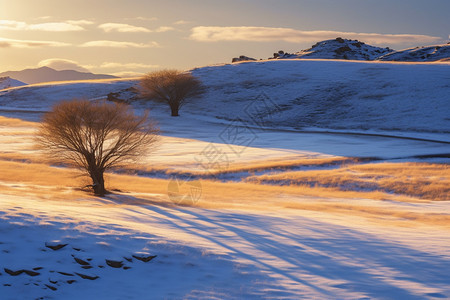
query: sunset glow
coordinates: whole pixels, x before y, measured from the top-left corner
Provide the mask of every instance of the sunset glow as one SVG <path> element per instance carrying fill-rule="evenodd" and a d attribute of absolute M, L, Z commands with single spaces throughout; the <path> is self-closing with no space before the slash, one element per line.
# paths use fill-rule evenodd
<path fill-rule="evenodd" d="M 243 54 L 258 58 L 266 58 L 279 49 L 294 52 L 308 48 L 317 41 L 339 37 L 356 39 L 383 47 L 389 47 L 400 50 L 408 47 L 447 42 L 449 25 L 445 12 L 450 10 L 448 1 L 434 0 L 426 3 L 418 0 L 374 1 L 347 0 L 338 2 L 333 0 L 319 1 L 281 1 L 276 4 L 269 0 L 234 1 L 130 1 L 126 2 L 100 0 L 95 2 L 84 0 L 75 2 L 64 0 L 56 2 L 52 0 L 33 1 L 27 0 L 17 0 L 0 3 L 0 70 L 9 71 L 48 65 L 58 70 L 67 69 L 70 61 L 70 68 L 98 73 L 122 76 L 131 76 L 162 68 L 178 68 L 185 69 L 209 64 L 230 62 L 232 58 Z"/>
<path fill-rule="evenodd" d="M 110 0 L 0 0 L 0 299 L 126 300 L 193 299 L 207 300 L 312 299 L 373 299 L 377 300 L 450 299 L 450 17 L 450 1 L 446 0 Z"/>

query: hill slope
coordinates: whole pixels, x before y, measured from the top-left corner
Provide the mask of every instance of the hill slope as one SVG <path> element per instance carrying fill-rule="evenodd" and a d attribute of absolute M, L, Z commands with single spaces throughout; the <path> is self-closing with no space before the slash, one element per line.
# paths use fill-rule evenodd
<path fill-rule="evenodd" d="M 322 41 L 317 43 L 310 48 L 294 53 L 286 53 L 283 51 L 275 52 L 270 59 L 334 59 L 357 60 L 362 60 L 375 61 L 373 60 L 390 61 L 417 62 L 431 62 L 438 61 L 445 62 L 450 61 L 450 43 L 446 44 L 421 47 L 417 47 L 396 51 L 389 48 L 382 48 L 366 44 L 357 40 L 353 40 L 338 38 L 335 39 Z M 233 58 L 232 62 L 249 61 L 256 60 L 245 56 L 237 58 Z"/>
<path fill-rule="evenodd" d="M 26 83 L 20 81 L 9 77 L 0 77 L 0 90 L 12 87 L 16 87 L 26 85 Z"/>
<path fill-rule="evenodd" d="M 20 71 L 9 71 L 0 73 L 0 77 L 4 76 L 8 76 L 19 80 L 28 84 L 56 81 L 86 80 L 99 79 L 107 79 L 118 78 L 115 76 L 109 75 L 88 73 L 80 72 L 72 70 L 66 70 L 58 71 L 48 67 L 42 67 L 35 69 L 27 69 Z"/>
<path fill-rule="evenodd" d="M 182 118 L 188 118 L 216 123 L 245 122 L 248 126 L 256 128 L 264 127 L 274 129 L 358 132 L 416 136 L 439 139 L 449 135 L 450 121 L 448 117 L 450 113 L 450 64 L 403 64 L 387 62 L 366 62 L 319 60 L 270 60 L 205 67 L 192 70 L 193 75 L 197 76 L 205 86 L 205 93 L 184 106 L 180 112 Z M 105 98 L 109 92 L 119 93 L 118 98 L 129 99 L 133 96 L 129 88 L 136 85 L 138 81 L 127 80 L 92 82 L 22 87 L 0 93 L 0 110 L 17 110 L 46 111 L 57 101 L 78 97 L 86 97 L 92 99 Z M 156 117 L 164 119 L 169 112 L 166 105 L 152 102 L 148 103 L 132 101 L 134 107 L 159 109 L 161 114 Z"/>
<path fill-rule="evenodd" d="M 388 54 L 382 56 L 377 59 L 385 61 L 398 61 L 413 62 L 417 62 L 424 61 L 422 62 L 443 61 L 450 61 L 450 44 L 445 44 L 443 45 L 437 45 L 422 47 L 418 47 L 392 52 Z"/>
<path fill-rule="evenodd" d="M 357 40 L 353 40 L 338 38 L 335 39 L 322 41 L 317 43 L 310 48 L 293 54 L 279 53 L 274 55 L 275 58 L 284 59 L 293 59 L 297 58 L 308 59 L 336 59 L 359 60 L 375 60 L 380 56 L 394 51 L 388 48 L 382 48 L 369 45 L 366 44 Z"/>
<path fill-rule="evenodd" d="M 414 64 L 318 60 L 270 60 L 272 61 L 251 62 L 201 68 L 194 70 L 193 74 L 199 77 L 208 88 L 201 102 L 197 102 L 189 111 L 202 110 L 221 119 L 234 120 L 238 118 L 251 122 L 257 119 L 267 127 L 299 129 L 315 128 L 339 130 L 397 132 L 450 133 L 450 97 L 450 65 Z"/>

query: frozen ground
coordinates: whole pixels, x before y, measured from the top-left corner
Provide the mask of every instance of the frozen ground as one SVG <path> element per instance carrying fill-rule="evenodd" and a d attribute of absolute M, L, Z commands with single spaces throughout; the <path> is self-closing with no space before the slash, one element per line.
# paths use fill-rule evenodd
<path fill-rule="evenodd" d="M 2 239 L 0 243 L 2 267 L 13 271 L 34 269 L 40 275 L 32 276 L 25 274 L 10 276 L 2 269 L 0 278 L 2 299 L 34 298 L 65 299 L 96 298 L 113 299 L 177 299 L 181 298 L 256 299 L 342 298 L 350 299 L 401 299 L 446 298 L 450 296 L 450 282 L 446 273 L 450 266 L 448 229 L 430 226 L 392 226 L 374 223 L 358 215 L 337 215 L 299 210 L 278 210 L 266 212 L 255 206 L 251 211 L 245 210 L 184 208 L 150 204 L 147 199 L 165 198 L 163 194 L 136 198 L 130 195 L 118 195 L 102 199 L 82 198 L 64 202 L 21 196 L 1 195 L 1 223 Z M 158 256 L 146 264 L 131 256 L 140 252 Z M 49 245 L 68 244 L 57 251 L 46 248 L 45 243 L 57 240 Z M 109 267 L 105 259 L 123 262 L 122 268 Z M 85 269 L 74 258 L 85 260 L 93 268 Z M 82 279 L 81 275 L 100 276 L 96 280 Z M 388 204 L 392 209 L 399 204 Z"/>
<path fill-rule="evenodd" d="M 164 137 L 158 149 L 140 164 L 107 176 L 108 187 L 115 192 L 102 200 L 78 189 L 87 183 L 75 170 L 47 164 L 33 147 L 33 136 L 40 114 L 60 100 L 80 96 L 92 99 L 104 98 L 109 92 L 123 91 L 135 84 L 134 80 L 104 81 L 33 86 L 0 91 L 0 277 L 1 299 L 78 299 L 82 298 L 113 299 L 331 299 L 450 299 L 450 280 L 447 275 L 450 264 L 450 191 L 448 121 L 448 65 L 335 62 L 312 61 L 302 62 L 279 61 L 209 67 L 193 71 L 207 84 L 206 94 L 197 102 L 183 107 L 180 118 L 170 118 L 164 105 L 151 103 L 151 115 L 158 120 Z M 317 94 L 313 101 L 332 94 L 320 88 L 320 78 L 332 85 L 331 79 L 353 84 L 367 68 L 378 73 L 373 85 L 365 84 L 352 96 L 327 101 L 340 101 L 349 104 L 345 119 L 338 117 L 333 110 L 320 113 L 309 110 L 310 120 L 307 127 L 281 122 L 292 117 L 297 107 L 288 105 L 295 95 Z M 379 93 L 381 80 L 396 83 L 386 91 L 397 96 L 384 96 L 361 104 L 363 94 Z M 254 112 L 280 105 L 285 109 L 256 118 Z M 361 129 L 367 108 L 379 110 L 366 119 L 374 127 Z M 301 81 L 287 80 L 283 72 L 302 75 Z M 253 106 L 261 91 L 268 96 L 261 106 Z M 318 183 L 311 185 L 297 184 L 305 178 Z M 211 161 L 211 152 L 227 159 Z M 138 112 L 146 106 L 141 102 L 133 102 Z M 304 114 L 312 107 L 312 102 L 304 106 Z M 244 77 L 258 83 L 243 83 Z M 57 251 L 49 247 L 66 245 Z M 188 181 L 170 179 L 175 175 Z M 153 257 L 148 263 L 138 259 Z"/>

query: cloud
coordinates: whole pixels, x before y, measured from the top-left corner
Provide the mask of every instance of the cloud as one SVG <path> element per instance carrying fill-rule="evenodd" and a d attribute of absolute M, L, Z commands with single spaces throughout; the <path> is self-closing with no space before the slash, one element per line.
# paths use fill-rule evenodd
<path fill-rule="evenodd" d="M 403 34 L 356 33 L 352 32 L 328 31 L 305 31 L 288 28 L 258 27 L 220 27 L 198 26 L 191 29 L 190 39 L 203 42 L 232 41 L 252 41 L 261 42 L 282 41 L 294 43 L 313 42 L 339 37 L 354 39 L 358 39 L 368 43 L 377 44 L 419 43 L 430 43 L 442 40 L 443 38 L 425 35 Z"/>
<path fill-rule="evenodd" d="M 146 44 L 142 43 L 126 42 L 113 41 L 107 40 L 100 40 L 96 41 L 93 41 L 87 42 L 79 46 L 82 47 L 102 47 L 123 48 L 153 48 L 160 47 L 160 45 L 156 42 L 151 42 Z"/>
<path fill-rule="evenodd" d="M 65 22 L 67 22 L 67 23 L 75 25 L 91 25 L 95 23 L 93 21 L 85 20 L 69 20 Z"/>
<path fill-rule="evenodd" d="M 155 21 L 159 19 L 156 17 L 145 17 L 139 16 L 137 17 L 129 18 L 125 18 L 125 20 L 133 20 L 148 21 Z"/>
<path fill-rule="evenodd" d="M 80 65 L 76 62 L 71 60 L 65 59 L 56 58 L 52 58 L 50 59 L 43 60 L 38 63 L 38 67 L 46 66 L 56 70 L 74 70 L 82 72 L 90 72 L 88 69 Z"/>
<path fill-rule="evenodd" d="M 25 22 L 10 20 L 0 20 L 0 30 L 11 30 L 16 31 L 20 30 L 25 31 L 44 31 L 63 32 L 78 31 L 82 31 L 86 29 L 76 24 L 68 22 L 55 22 L 32 24 L 28 24 Z"/>
<path fill-rule="evenodd" d="M 105 23 L 98 26 L 98 27 L 106 32 L 151 32 L 151 30 L 147 29 L 147 28 L 135 26 L 127 24 L 117 23 Z"/>
<path fill-rule="evenodd" d="M 98 27 L 106 32 L 113 32 L 132 33 L 144 32 L 145 33 L 156 32 L 160 33 L 161 32 L 165 32 L 175 30 L 175 28 L 168 26 L 161 26 L 154 30 L 150 30 L 150 29 L 144 27 L 140 27 L 128 24 L 116 23 L 105 23 L 98 26 Z"/>
<path fill-rule="evenodd" d="M 27 28 L 29 30 L 50 31 L 59 32 L 82 31 L 86 29 L 78 25 L 62 22 L 54 22 L 50 23 L 44 23 L 28 25 Z"/>
<path fill-rule="evenodd" d="M 175 30 L 175 28 L 168 26 L 162 26 L 153 31 L 158 32 L 164 32 L 171 31 Z"/>
<path fill-rule="evenodd" d="M 191 21 L 181 20 L 179 20 L 173 23 L 175 25 L 184 25 L 192 23 Z"/>
<path fill-rule="evenodd" d="M 28 25 L 24 22 L 15 21 L 11 20 L 0 20 L 0 30 L 26 30 L 27 26 Z"/>
<path fill-rule="evenodd" d="M 0 38 L 0 47 L 6 48 L 4 47 L 25 48 L 46 47 L 59 47 L 70 46 L 70 44 L 61 42 L 51 41 L 44 41 L 24 40 L 10 39 L 4 38 Z"/>
<path fill-rule="evenodd" d="M 35 19 L 40 20 L 47 20 L 52 18 L 52 16 L 43 16 L 39 17 L 35 18 Z"/>

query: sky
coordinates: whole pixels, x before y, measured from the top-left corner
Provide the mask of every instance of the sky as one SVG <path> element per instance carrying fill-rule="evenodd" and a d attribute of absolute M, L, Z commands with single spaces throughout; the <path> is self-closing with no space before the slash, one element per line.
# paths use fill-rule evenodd
<path fill-rule="evenodd" d="M 355 39 L 377 46 L 388 47 L 398 50 L 411 47 L 449 42 L 450 28 L 450 1 L 446 0 L 229 0 L 166 0 L 162 1 L 142 0 L 0 0 L 0 72 L 47 66 L 60 70 L 73 69 L 126 77 L 166 68 L 187 69 L 221 63 L 229 63 L 234 56 L 245 55 L 257 58 L 268 58 L 276 51 L 295 52 L 308 48 L 319 41 L 339 37 Z"/>

